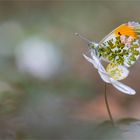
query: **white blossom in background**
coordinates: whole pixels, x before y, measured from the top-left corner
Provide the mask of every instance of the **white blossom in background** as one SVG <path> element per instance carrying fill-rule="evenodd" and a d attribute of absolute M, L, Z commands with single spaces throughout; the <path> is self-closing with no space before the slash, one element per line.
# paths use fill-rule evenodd
<path fill-rule="evenodd" d="M 58 73 L 60 66 L 61 62 L 61 58 L 60 54 L 55 46 L 46 41 L 44 41 L 36 37 L 32 37 L 34 38 L 29 38 L 29 39 L 24 41 L 21 45 L 17 47 L 16 52 L 16 63 L 19 70 L 24 73 L 27 73 L 37 78 L 44 79 L 49 79 L 53 77 Z"/>

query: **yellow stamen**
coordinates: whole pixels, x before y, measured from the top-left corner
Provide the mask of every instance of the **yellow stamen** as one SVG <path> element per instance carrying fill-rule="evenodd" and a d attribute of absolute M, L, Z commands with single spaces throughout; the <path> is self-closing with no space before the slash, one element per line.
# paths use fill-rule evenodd
<path fill-rule="evenodd" d="M 127 75 L 125 75 L 124 70 L 123 71 L 122 67 L 121 67 L 117 64 L 111 63 L 107 65 L 106 70 L 109 75 L 115 80 L 121 80 L 125 78 L 126 78 Z"/>

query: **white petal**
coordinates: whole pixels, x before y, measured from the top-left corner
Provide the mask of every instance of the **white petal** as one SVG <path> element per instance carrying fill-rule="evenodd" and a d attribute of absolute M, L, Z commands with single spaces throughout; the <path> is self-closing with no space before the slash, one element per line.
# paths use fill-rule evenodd
<path fill-rule="evenodd" d="M 111 83 L 109 75 L 106 73 L 104 73 L 100 71 L 98 71 L 99 74 L 102 80 L 107 83 Z"/>
<path fill-rule="evenodd" d="M 106 73 L 106 71 L 104 67 L 100 61 L 99 57 L 97 57 L 92 51 L 91 53 L 92 59 L 96 61 L 97 65 L 97 69 L 101 71 Z"/>
<path fill-rule="evenodd" d="M 128 86 L 120 82 L 116 81 L 111 78 L 112 85 L 120 91 L 127 94 L 132 95 L 136 94 L 136 91 Z"/>
<path fill-rule="evenodd" d="M 94 60 L 94 58 L 99 61 L 100 61 L 99 57 L 97 57 L 96 52 L 96 51 L 92 49 L 91 52 L 91 56 Z"/>
<path fill-rule="evenodd" d="M 94 55 L 95 54 L 91 52 L 92 59 L 88 57 L 85 55 L 84 54 L 85 59 L 86 59 L 91 63 L 93 64 L 96 69 L 98 69 L 98 73 L 100 74 L 102 80 L 107 83 L 110 83 L 110 77 L 106 72 L 106 71 L 100 61 L 98 57 Z"/>

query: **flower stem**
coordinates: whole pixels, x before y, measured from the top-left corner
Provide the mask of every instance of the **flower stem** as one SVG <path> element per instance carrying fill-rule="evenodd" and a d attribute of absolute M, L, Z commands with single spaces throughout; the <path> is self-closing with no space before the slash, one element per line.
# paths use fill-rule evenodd
<path fill-rule="evenodd" d="M 105 102 L 108 114 L 113 127 L 115 126 L 115 124 L 110 110 L 107 98 L 107 91 L 106 93 L 107 89 L 107 84 L 105 82 L 105 93 L 104 91 L 105 95 L 104 93 L 105 97 L 104 95 L 105 99 Z"/>

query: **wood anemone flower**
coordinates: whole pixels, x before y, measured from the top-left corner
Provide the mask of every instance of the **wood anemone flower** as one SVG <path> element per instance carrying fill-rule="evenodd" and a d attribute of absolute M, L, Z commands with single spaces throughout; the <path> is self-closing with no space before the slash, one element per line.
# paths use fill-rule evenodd
<path fill-rule="evenodd" d="M 91 63 L 98 71 L 99 74 L 101 78 L 104 82 L 112 84 L 115 88 L 122 92 L 130 95 L 134 95 L 136 93 L 135 90 L 124 84 L 118 81 L 119 80 L 123 79 L 127 77 L 129 73 L 128 69 L 123 66 L 119 66 L 119 67 L 116 66 L 117 69 L 120 70 L 121 75 L 120 78 L 121 79 L 117 79 L 113 78 L 116 76 L 113 76 L 106 70 L 105 69 L 101 62 L 101 60 L 96 54 L 94 50 L 91 50 L 91 58 L 85 55 L 84 54 L 85 59 Z"/>

